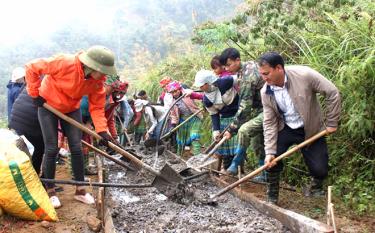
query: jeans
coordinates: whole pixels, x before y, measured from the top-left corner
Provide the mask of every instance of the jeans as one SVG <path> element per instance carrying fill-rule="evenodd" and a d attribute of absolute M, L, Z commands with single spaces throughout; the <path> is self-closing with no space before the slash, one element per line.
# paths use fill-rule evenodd
<path fill-rule="evenodd" d="M 82 133 L 79 129 L 67 122 L 60 119 L 55 115 L 51 112 L 45 108 L 39 107 L 38 110 L 38 116 L 42 131 L 45 148 L 45 157 L 43 167 L 43 176 L 48 179 L 55 179 L 56 161 L 57 155 L 59 151 L 58 144 L 58 121 L 60 121 L 61 127 L 64 133 L 68 140 L 68 143 L 71 154 L 71 164 L 73 172 L 74 180 L 79 181 L 84 181 L 84 161 L 82 153 L 81 144 Z M 66 115 L 75 120 L 79 122 L 82 122 L 80 109 L 77 110 L 66 114 Z M 53 188 L 55 184 L 46 183 L 46 188 Z"/>

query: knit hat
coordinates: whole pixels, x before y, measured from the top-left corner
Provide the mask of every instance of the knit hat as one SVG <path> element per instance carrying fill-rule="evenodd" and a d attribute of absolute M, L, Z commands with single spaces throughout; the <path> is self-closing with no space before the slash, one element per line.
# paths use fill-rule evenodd
<path fill-rule="evenodd" d="M 201 70 L 197 72 L 195 78 L 194 86 L 199 87 L 200 87 L 207 83 L 210 84 L 214 83 L 218 78 L 217 77 L 212 71 L 206 70 Z"/>
<path fill-rule="evenodd" d="M 171 82 L 172 82 L 172 78 L 168 76 L 164 77 L 164 78 L 160 80 L 159 84 L 162 88 L 163 87 L 167 85 Z"/>
<path fill-rule="evenodd" d="M 126 93 L 124 92 L 126 92 L 128 87 L 128 83 L 126 82 L 119 81 L 115 81 L 110 84 L 110 85 L 113 89 L 113 91 L 122 92 Z"/>
<path fill-rule="evenodd" d="M 167 85 L 167 90 L 169 93 L 174 91 L 179 90 L 183 87 L 181 85 L 178 81 L 174 81 L 170 83 Z"/>

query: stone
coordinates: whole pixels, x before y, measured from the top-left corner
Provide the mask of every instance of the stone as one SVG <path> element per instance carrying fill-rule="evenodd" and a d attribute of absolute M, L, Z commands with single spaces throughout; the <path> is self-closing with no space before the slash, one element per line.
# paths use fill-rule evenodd
<path fill-rule="evenodd" d="M 51 223 L 47 221 L 42 221 L 41 224 L 41 226 L 45 228 L 49 228 L 51 225 Z"/>
<path fill-rule="evenodd" d="M 99 232 L 101 229 L 101 227 L 102 225 L 100 220 L 93 216 L 87 216 L 86 220 L 87 224 L 90 229 L 91 230 L 95 232 Z"/>

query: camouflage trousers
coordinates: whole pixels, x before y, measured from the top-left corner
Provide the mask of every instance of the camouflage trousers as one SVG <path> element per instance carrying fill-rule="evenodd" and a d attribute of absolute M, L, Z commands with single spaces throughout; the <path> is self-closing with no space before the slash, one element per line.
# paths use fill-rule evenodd
<path fill-rule="evenodd" d="M 259 158 L 259 159 L 264 160 L 265 155 L 264 148 L 263 124 L 263 112 L 261 112 L 253 118 L 248 121 L 241 126 L 238 132 L 238 138 L 237 149 L 241 150 L 242 149 L 246 150 L 249 146 Z"/>

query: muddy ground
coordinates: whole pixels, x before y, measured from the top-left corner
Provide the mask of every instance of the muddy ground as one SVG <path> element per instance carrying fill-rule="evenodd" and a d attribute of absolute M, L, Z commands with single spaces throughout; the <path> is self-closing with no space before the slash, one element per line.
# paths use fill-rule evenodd
<path fill-rule="evenodd" d="M 207 203 L 208 195 L 216 192 L 220 189 L 213 185 L 208 175 L 186 182 L 184 190 L 188 192 L 186 199 L 180 199 L 168 198 L 159 192 L 156 188 L 136 189 L 121 190 L 119 189 L 109 189 L 106 191 L 110 206 L 112 210 L 112 215 L 115 227 L 118 232 L 260 232 L 290 232 L 280 222 L 261 213 L 254 209 L 250 204 L 246 203 L 231 195 L 226 195 L 219 199 L 217 203 Z M 153 177 L 142 170 L 141 172 L 133 172 L 125 171 L 112 163 L 108 163 L 107 178 L 110 182 L 133 183 L 147 183 L 151 182 Z M 186 166 L 171 156 L 165 154 L 160 156 L 155 164 L 155 155 L 147 155 L 144 160 L 149 164 L 154 165 L 158 168 L 167 160 L 175 170 L 181 170 Z"/>

